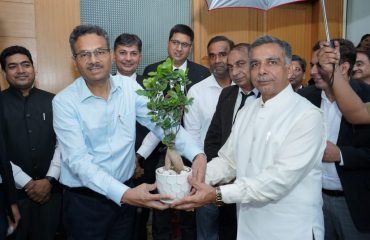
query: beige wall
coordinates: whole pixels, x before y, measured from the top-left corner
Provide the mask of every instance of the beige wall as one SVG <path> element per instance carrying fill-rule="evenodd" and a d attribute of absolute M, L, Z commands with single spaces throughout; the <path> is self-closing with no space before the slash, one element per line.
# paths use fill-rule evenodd
<path fill-rule="evenodd" d="M 14 45 L 20 45 L 24 46 L 30 50 L 35 64 L 36 72 L 36 84 L 39 88 L 56 93 L 69 84 L 77 75 L 72 64 L 70 51 L 68 43 L 68 37 L 73 27 L 80 23 L 80 2 L 76 0 L 0 0 L 0 51 L 9 46 Z M 1 89 L 7 88 L 7 84 L 5 80 L 1 78 Z"/>
<path fill-rule="evenodd" d="M 56 93 L 73 81 L 78 76 L 73 66 L 68 41 L 68 37 L 73 27 L 80 23 L 80 0 L 0 0 L 0 51 L 6 47 L 15 44 L 22 45 L 30 49 L 33 56 L 37 73 L 37 87 Z M 293 48 L 293 52 L 303 57 L 309 62 L 311 57 L 311 48 L 318 39 L 325 39 L 325 33 L 323 25 L 320 1 L 314 0 L 282 6 L 269 11 L 243 8 L 223 9 L 208 11 L 204 0 L 193 0 L 193 26 L 195 34 L 194 51 L 194 60 L 207 66 L 207 55 L 206 46 L 209 39 L 217 35 L 225 35 L 237 42 L 252 42 L 255 38 L 264 34 L 271 34 L 290 42 Z M 342 37 L 342 22 L 343 0 L 326 0 L 326 6 L 328 13 L 329 26 L 331 37 Z M 8 85 L 0 77 L 0 83 L 2 90 Z M 306 79 L 308 81 L 308 68 Z"/>
<path fill-rule="evenodd" d="M 237 43 L 242 42 L 252 43 L 258 36 L 269 34 L 280 38 L 287 41 L 292 45 L 293 53 L 302 56 L 309 64 L 311 56 L 311 49 L 315 42 L 320 39 L 325 39 L 325 32 L 322 17 L 321 6 L 320 1 L 316 0 L 302 2 L 280 6 L 268 11 L 246 8 L 227 8 L 208 11 L 204 0 L 193 0 L 193 26 L 195 34 L 194 53 L 194 60 L 207 66 L 207 51 L 206 46 L 210 38 L 217 35 L 225 35 Z M 326 0 L 326 6 L 330 33 L 332 38 L 342 36 L 343 0 Z M 306 72 L 306 80 L 309 80 L 309 66 Z"/>

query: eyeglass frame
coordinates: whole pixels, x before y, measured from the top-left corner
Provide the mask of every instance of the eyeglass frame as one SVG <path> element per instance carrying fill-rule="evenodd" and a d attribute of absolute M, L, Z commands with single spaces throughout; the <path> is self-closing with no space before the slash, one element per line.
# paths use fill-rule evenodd
<path fill-rule="evenodd" d="M 92 55 L 94 54 L 95 57 L 99 59 L 109 53 L 110 53 L 111 49 L 107 48 L 98 48 L 92 51 L 83 50 L 77 53 L 73 54 L 74 59 L 79 60 L 88 61 L 86 60 L 91 59 Z M 81 54 L 88 54 L 85 56 L 81 56 Z M 99 52 L 100 51 L 102 52 Z"/>
<path fill-rule="evenodd" d="M 180 45 L 181 45 L 182 48 L 189 48 L 191 47 L 193 43 L 192 42 L 190 43 L 186 42 L 182 42 L 178 40 L 170 39 L 172 40 L 169 40 L 171 43 L 172 44 L 176 47 Z"/>

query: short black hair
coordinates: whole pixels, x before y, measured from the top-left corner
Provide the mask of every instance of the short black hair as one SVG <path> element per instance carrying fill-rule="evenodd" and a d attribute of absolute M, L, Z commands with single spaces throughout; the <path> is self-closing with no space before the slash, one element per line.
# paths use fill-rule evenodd
<path fill-rule="evenodd" d="M 138 49 L 140 53 L 142 50 L 142 40 L 136 35 L 135 34 L 123 33 L 116 38 L 114 44 L 114 50 L 116 50 L 118 46 L 122 45 L 125 46 L 131 46 L 135 45 L 139 48 Z"/>
<path fill-rule="evenodd" d="M 342 63 L 348 62 L 350 66 L 348 72 L 349 76 L 352 72 L 352 70 L 356 61 L 356 49 L 353 43 L 347 39 L 337 38 L 338 39 L 334 39 L 330 40 L 331 43 L 333 47 L 334 45 L 334 41 L 338 41 L 339 43 L 340 55 L 340 59 L 339 64 L 344 64 Z M 312 51 L 316 51 L 320 49 L 320 42 L 322 41 L 318 41 L 314 46 Z"/>
<path fill-rule="evenodd" d="M 356 51 L 356 55 L 357 53 L 361 53 L 367 56 L 368 60 L 370 60 L 370 49 L 365 50 L 363 49 L 358 48 Z"/>
<path fill-rule="evenodd" d="M 95 34 L 104 38 L 105 38 L 107 44 L 108 50 L 109 48 L 109 39 L 108 34 L 104 29 L 99 26 L 91 24 L 83 24 L 85 25 L 80 25 L 74 28 L 70 35 L 69 40 L 70 45 L 71 49 L 73 55 L 76 54 L 74 47 L 76 42 L 77 42 L 78 38 L 84 35 L 91 34 Z"/>
<path fill-rule="evenodd" d="M 297 61 L 299 64 L 303 72 L 304 74 L 306 70 L 306 61 L 299 56 L 297 55 L 292 55 L 292 61 Z"/>
<path fill-rule="evenodd" d="M 191 42 L 195 41 L 194 40 L 194 33 L 192 29 L 188 26 L 183 24 L 177 24 L 170 30 L 169 39 L 170 41 L 175 33 L 181 33 L 186 35 L 190 37 Z"/>
<path fill-rule="evenodd" d="M 208 51 L 209 46 L 214 43 L 224 41 L 222 42 L 227 42 L 229 46 L 230 51 L 233 48 L 234 44 L 234 42 L 226 37 L 224 36 L 216 36 L 212 38 L 211 38 L 208 43 L 207 45 L 207 49 Z"/>
<path fill-rule="evenodd" d="M 5 72 L 6 64 L 6 58 L 13 55 L 18 54 L 22 54 L 27 56 L 32 65 L 33 65 L 33 60 L 31 54 L 29 50 L 22 46 L 15 45 L 6 48 L 1 52 L 0 59 L 1 67 Z"/>
<path fill-rule="evenodd" d="M 360 47 L 363 40 L 370 36 L 370 34 L 364 34 L 361 38 L 361 39 L 358 45 L 357 46 L 358 49 Z"/>

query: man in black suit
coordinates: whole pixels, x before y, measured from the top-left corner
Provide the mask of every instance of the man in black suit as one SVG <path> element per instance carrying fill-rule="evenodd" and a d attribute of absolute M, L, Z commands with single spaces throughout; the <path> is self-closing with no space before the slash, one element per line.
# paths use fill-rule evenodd
<path fill-rule="evenodd" d="M 327 82 L 323 80 L 323 76 L 319 73 L 318 54 L 320 47 L 319 42 L 314 46 L 311 64 L 311 77 L 315 80 L 315 85 L 306 88 L 298 93 L 305 97 L 315 105 L 323 110 L 324 114 L 324 120 L 327 124 L 327 144 L 323 158 L 323 197 L 324 203 L 323 207 L 325 226 L 325 239 L 370 239 L 370 137 L 370 125 L 352 125 L 344 119 L 336 103 L 335 95 Z M 369 87 L 354 81 L 350 81 L 350 75 L 356 59 L 356 53 L 353 43 L 347 40 L 339 39 L 340 51 L 339 70 L 342 76 L 346 78 L 363 101 L 370 101 Z"/>
<path fill-rule="evenodd" d="M 136 72 L 141 60 L 142 42 L 140 38 L 135 34 L 123 33 L 116 38 L 114 44 L 114 53 L 113 57 L 117 68 L 117 75 L 121 75 L 129 78 L 143 86 L 143 81 L 144 77 Z M 134 178 L 136 186 L 144 182 L 149 183 L 155 183 L 155 178 L 154 171 L 150 170 L 155 168 L 155 161 L 151 161 L 139 162 L 139 158 L 137 158 Z M 134 237 L 135 240 L 147 240 L 147 229 L 146 227 L 149 216 L 150 209 L 137 207 Z M 149 132 L 149 130 L 136 122 L 136 130 L 135 151 L 139 148 L 144 138 Z"/>
<path fill-rule="evenodd" d="M 297 92 L 298 90 L 303 88 L 303 82 L 305 78 L 306 65 L 306 61 L 299 56 L 297 55 L 292 55 L 292 59 L 293 73 L 291 77 L 289 79 L 291 86 L 292 84 L 293 90 Z"/>
<path fill-rule="evenodd" d="M 207 132 L 204 144 L 204 148 L 208 161 L 217 156 L 218 152 L 230 135 L 233 123 L 237 115 L 237 111 L 246 106 L 258 96 L 258 90 L 253 87 L 250 79 L 248 55 L 249 48 L 249 44 L 241 43 L 234 46 L 231 50 L 228 55 L 227 63 L 230 77 L 236 85 L 231 86 L 223 89 L 220 95 L 215 112 Z M 236 206 L 235 204 L 227 204 L 219 208 L 219 240 L 227 240 L 236 239 L 237 229 Z"/>
<path fill-rule="evenodd" d="M 17 226 L 20 219 L 20 214 L 16 202 L 17 195 L 10 162 L 8 158 L 7 160 L 5 145 L 3 137 L 3 130 L 4 126 L 3 121 L 3 117 L 2 100 L 0 95 L 0 181 L 0 239 L 5 239 L 6 235 L 10 234 L 14 231 Z"/>
<path fill-rule="evenodd" d="M 184 91 L 187 92 L 191 86 L 208 77 L 210 73 L 208 69 L 187 59 L 192 49 L 194 37 L 193 31 L 189 26 L 181 24 L 176 24 L 170 31 L 169 37 L 167 45 L 168 55 L 173 61 L 174 69 L 180 69 L 184 70 L 188 69 L 188 77 L 191 82 Z M 172 231 L 171 222 L 173 214 L 173 209 L 167 209 L 169 210 L 161 211 L 153 210 L 153 239 L 172 239 Z M 158 159 L 160 159 L 159 165 L 164 165 L 164 145 L 158 143 L 161 141 L 151 133 L 145 138 L 143 145 L 138 151 L 139 157 L 148 158 L 145 162 L 149 161 L 158 163 Z M 185 212 L 181 211 L 179 220 L 180 224 L 182 239 L 196 239 L 195 218 L 194 212 Z M 164 62 L 164 60 L 159 62 L 149 65 L 144 69 L 144 77 L 148 76 L 148 72 L 156 71 L 158 65 Z M 190 161 L 185 160 L 185 165 L 190 166 Z M 150 171 L 154 174 L 155 168 Z M 151 154 L 150 159 L 147 157 Z"/>
<path fill-rule="evenodd" d="M 168 55 L 173 61 L 175 69 L 181 69 L 185 70 L 188 69 L 188 77 L 191 82 L 187 87 L 188 89 L 194 84 L 204 79 L 210 75 L 209 70 L 205 67 L 201 65 L 188 60 L 189 55 L 191 52 L 194 39 L 194 35 L 193 31 L 189 26 L 181 24 L 176 24 L 170 31 L 169 37 L 167 45 Z M 158 65 L 164 62 L 164 59 L 162 61 L 148 65 L 144 70 L 143 75 L 147 77 L 149 72 L 156 71 Z"/>

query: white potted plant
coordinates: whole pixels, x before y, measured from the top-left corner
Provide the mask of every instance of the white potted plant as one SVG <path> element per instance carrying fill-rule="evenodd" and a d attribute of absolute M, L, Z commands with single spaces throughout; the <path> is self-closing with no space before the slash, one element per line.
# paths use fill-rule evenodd
<path fill-rule="evenodd" d="M 173 196 L 174 200 L 162 200 L 168 204 L 175 200 L 182 198 L 190 192 L 191 187 L 186 178 L 191 174 L 191 168 L 184 166 L 181 156 L 175 151 L 175 139 L 181 125 L 181 120 L 185 111 L 187 111 L 186 106 L 190 105 L 193 99 L 188 99 L 183 90 L 190 81 L 187 76 L 187 71 L 181 70 L 173 71 L 173 62 L 169 57 L 163 63 L 158 66 L 156 72 L 150 72 L 149 77 L 143 80 L 144 89 L 136 91 L 139 95 L 146 96 L 149 100 L 147 106 L 149 110 L 148 115 L 151 115 L 151 121 L 159 127 L 163 129 L 164 135 L 162 142 L 167 146 L 167 150 L 165 158 L 165 166 L 156 169 L 156 181 L 159 192 Z"/>

